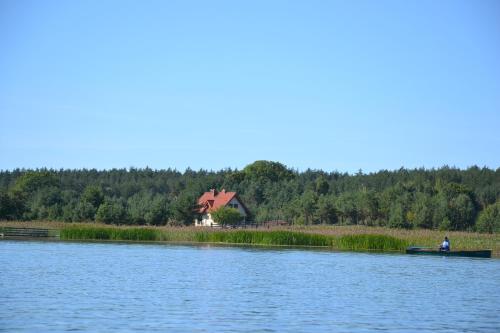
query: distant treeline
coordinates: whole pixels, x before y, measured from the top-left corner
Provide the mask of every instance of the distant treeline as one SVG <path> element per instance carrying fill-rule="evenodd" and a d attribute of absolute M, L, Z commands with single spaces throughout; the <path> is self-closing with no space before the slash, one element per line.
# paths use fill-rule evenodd
<path fill-rule="evenodd" d="M 463 170 L 447 167 L 436 169 L 403 169 L 366 174 L 360 171 L 354 175 L 317 170 L 295 171 L 277 162 L 257 161 L 240 170 L 196 171 L 189 169 L 182 173 L 175 170 L 130 169 L 94 170 L 53 170 L 49 169 L 0 171 L 0 219 L 17 220 L 96 221 L 113 224 L 160 225 L 191 225 L 196 215 L 196 200 L 202 193 L 212 188 L 236 191 L 251 213 L 251 219 L 257 222 L 276 220 L 284 220 L 294 224 L 351 224 L 384 226 L 402 228 L 423 228 L 449 230 L 473 230 L 489 232 L 500 232 L 500 168 L 496 170 L 474 167 Z"/>

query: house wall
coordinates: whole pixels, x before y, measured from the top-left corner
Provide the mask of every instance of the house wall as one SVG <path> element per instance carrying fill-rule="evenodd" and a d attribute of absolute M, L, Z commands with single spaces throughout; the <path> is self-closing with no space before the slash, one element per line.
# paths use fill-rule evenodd
<path fill-rule="evenodd" d="M 219 224 L 213 221 L 212 217 L 210 213 L 208 213 L 203 215 L 202 216 L 201 221 L 196 220 L 195 225 L 198 226 L 210 226 L 208 227 L 215 226 L 213 227 L 219 226 Z"/>

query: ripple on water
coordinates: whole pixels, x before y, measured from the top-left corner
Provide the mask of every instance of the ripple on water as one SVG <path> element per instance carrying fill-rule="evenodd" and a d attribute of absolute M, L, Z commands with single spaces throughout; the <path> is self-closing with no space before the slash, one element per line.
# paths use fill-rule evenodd
<path fill-rule="evenodd" d="M 0 330 L 26 332 L 77 330 L 92 331 L 259 332 L 371 332 L 375 330 L 398 332 L 495 332 L 499 331 L 500 261 L 394 255 L 324 252 L 287 249 L 273 250 L 265 249 L 124 244 L 22 242 L 0 241 Z"/>

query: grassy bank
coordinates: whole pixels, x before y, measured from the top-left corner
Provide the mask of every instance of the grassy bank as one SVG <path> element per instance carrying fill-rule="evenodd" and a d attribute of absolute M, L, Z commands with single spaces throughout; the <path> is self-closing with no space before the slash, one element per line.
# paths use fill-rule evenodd
<path fill-rule="evenodd" d="M 60 233 L 61 239 L 70 240 L 112 240 L 135 241 L 158 241 L 235 244 L 275 246 L 292 246 L 325 247 L 342 250 L 359 250 L 402 251 L 408 246 L 407 242 L 391 236 L 362 234 L 337 236 L 301 232 L 285 230 L 268 230 L 264 231 L 252 230 L 217 230 L 193 228 L 118 228 L 87 226 L 72 226 L 62 228 Z"/>
<path fill-rule="evenodd" d="M 446 234 L 451 240 L 453 249 L 475 250 L 480 249 L 491 249 L 493 256 L 500 257 L 500 234 L 488 234 L 465 232 L 446 232 L 434 230 L 413 230 L 360 226 L 320 226 L 286 227 L 267 229 L 225 230 L 205 228 L 185 227 L 180 228 L 168 227 L 145 227 L 113 226 L 95 223 L 70 223 L 44 221 L 36 222 L 0 221 L 0 226 L 13 227 L 40 228 L 57 229 L 61 230 L 61 237 L 65 239 L 137 240 L 146 241 L 199 242 L 270 245 L 309 246 L 327 246 L 335 249 L 352 250 L 372 249 L 381 250 L 400 250 L 408 244 L 420 246 L 437 247 Z"/>
<path fill-rule="evenodd" d="M 298 232 L 315 233 L 326 235 L 333 235 L 337 236 L 366 234 L 383 235 L 391 236 L 405 241 L 413 246 L 420 246 L 437 248 L 443 240 L 444 236 L 448 236 L 451 241 L 452 248 L 456 250 L 467 250 L 492 249 L 492 255 L 496 257 L 500 257 L 500 233 L 490 234 L 472 232 L 444 231 L 421 229 L 414 230 L 402 229 L 395 229 L 379 227 L 355 226 L 309 226 L 307 227 L 294 227 L 293 230 Z"/>

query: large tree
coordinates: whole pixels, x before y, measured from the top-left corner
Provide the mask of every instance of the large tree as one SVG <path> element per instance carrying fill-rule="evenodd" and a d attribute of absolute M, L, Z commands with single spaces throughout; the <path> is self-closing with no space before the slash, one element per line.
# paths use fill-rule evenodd
<path fill-rule="evenodd" d="M 190 225 L 194 223 L 194 219 L 198 216 L 197 210 L 198 206 L 197 207 L 196 199 L 193 195 L 189 194 L 182 194 L 175 199 L 172 203 L 171 208 L 171 215 L 172 221 L 176 224 Z"/>
<path fill-rule="evenodd" d="M 477 223 L 477 230 L 481 232 L 485 232 L 492 233 L 500 232 L 500 201 L 493 204 L 486 207 L 480 214 Z"/>

